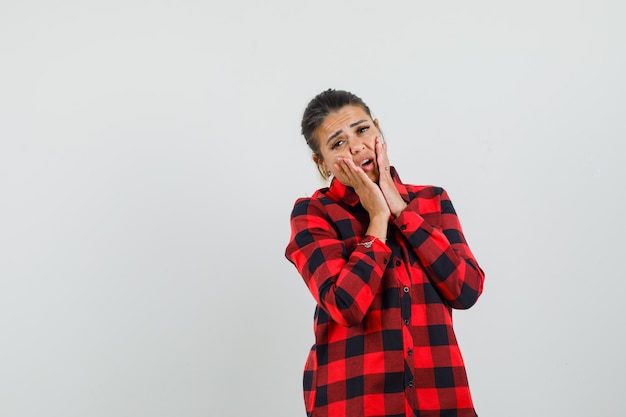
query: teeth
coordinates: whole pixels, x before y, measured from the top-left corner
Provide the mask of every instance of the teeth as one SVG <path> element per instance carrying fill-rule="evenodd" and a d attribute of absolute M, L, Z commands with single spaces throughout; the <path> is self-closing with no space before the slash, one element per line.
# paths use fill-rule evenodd
<path fill-rule="evenodd" d="M 363 166 L 369 162 L 371 160 L 368 159 L 364 160 L 361 164 L 361 166 Z"/>

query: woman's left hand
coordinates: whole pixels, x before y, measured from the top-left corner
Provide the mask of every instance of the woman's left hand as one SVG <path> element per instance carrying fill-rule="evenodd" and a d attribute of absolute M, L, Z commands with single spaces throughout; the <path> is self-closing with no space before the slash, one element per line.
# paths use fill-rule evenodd
<path fill-rule="evenodd" d="M 391 212 L 394 217 L 398 217 L 402 211 L 406 208 L 407 204 L 402 198 L 394 184 L 390 169 L 390 165 L 387 153 L 387 147 L 386 143 L 383 143 L 380 137 L 377 137 L 375 145 L 378 169 L 379 171 L 379 186 Z"/>

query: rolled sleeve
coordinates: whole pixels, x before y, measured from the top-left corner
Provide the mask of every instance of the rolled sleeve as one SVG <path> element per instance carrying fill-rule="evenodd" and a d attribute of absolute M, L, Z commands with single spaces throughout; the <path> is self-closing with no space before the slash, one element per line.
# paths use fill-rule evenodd
<path fill-rule="evenodd" d="M 432 199 L 420 196 L 410 201 L 406 209 L 393 222 L 409 242 L 411 247 L 422 263 L 429 278 L 441 296 L 452 308 L 465 309 L 471 307 L 477 300 L 482 292 L 484 279 L 484 273 L 476 261 L 464 237 L 460 223 L 446 191 L 440 188 L 433 187 Z M 438 220 L 431 222 L 426 220 L 426 216 Z M 433 210 L 434 205 L 438 210 Z"/>
<path fill-rule="evenodd" d="M 317 303 L 337 322 L 345 326 L 352 326 L 362 322 L 381 285 L 382 277 L 391 254 L 391 249 L 380 240 L 370 236 L 363 237 L 362 241 L 373 241 L 371 246 L 357 245 L 350 253 L 344 241 L 339 238 L 336 231 L 328 221 L 322 204 L 313 199 L 300 199 L 295 204 L 291 217 L 291 238 L 285 253 L 287 259 L 295 265 Z"/>

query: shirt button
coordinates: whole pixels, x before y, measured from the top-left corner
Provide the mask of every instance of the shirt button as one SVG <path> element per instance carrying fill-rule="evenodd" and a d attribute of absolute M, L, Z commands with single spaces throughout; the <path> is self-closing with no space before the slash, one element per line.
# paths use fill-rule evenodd
<path fill-rule="evenodd" d="M 387 261 L 389 260 L 385 259 L 383 261 L 385 265 L 389 262 Z"/>
<path fill-rule="evenodd" d="M 396 266 L 400 266 L 401 263 L 398 259 L 395 263 Z"/>
<path fill-rule="evenodd" d="M 404 289 L 403 289 L 405 293 L 408 293 L 409 291 L 409 287 L 404 287 Z"/>
<path fill-rule="evenodd" d="M 412 349 L 408 349 L 407 353 L 408 353 L 409 356 L 411 356 L 413 352 L 413 350 Z"/>
<path fill-rule="evenodd" d="M 413 387 L 413 382 L 411 379 L 408 383 L 409 388 L 410 387 Z"/>
<path fill-rule="evenodd" d="M 406 225 L 402 225 L 401 228 L 401 230 L 406 230 L 407 226 Z"/>
<path fill-rule="evenodd" d="M 409 319 L 404 319 L 404 324 L 408 326 L 410 322 Z"/>

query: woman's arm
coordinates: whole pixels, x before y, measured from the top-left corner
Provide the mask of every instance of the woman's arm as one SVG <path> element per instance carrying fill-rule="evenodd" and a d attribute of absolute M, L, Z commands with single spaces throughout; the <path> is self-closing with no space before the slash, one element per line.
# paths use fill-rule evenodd
<path fill-rule="evenodd" d="M 361 243 L 373 241 L 371 245 L 359 245 L 350 253 L 328 220 L 322 203 L 316 199 L 301 199 L 296 202 L 291 215 L 291 238 L 286 250 L 286 256 L 296 267 L 316 301 L 336 322 L 345 326 L 353 326 L 362 322 L 377 293 L 382 281 L 382 277 L 391 253 L 390 248 L 368 231 Z"/>
<path fill-rule="evenodd" d="M 484 279 L 484 273 L 479 266 L 464 237 L 460 223 L 455 211 L 446 191 L 440 188 L 433 187 L 426 189 L 431 191 L 430 195 L 426 195 L 422 192 L 414 199 L 407 206 L 394 221 L 396 225 L 406 238 L 423 265 L 429 278 L 442 297 L 451 307 L 459 309 L 467 309 L 475 303 L 482 292 Z M 435 227 L 428 223 L 419 213 L 429 212 L 423 208 L 434 206 L 438 207 L 441 228 Z"/>

